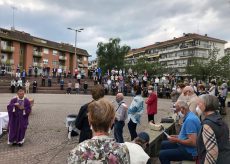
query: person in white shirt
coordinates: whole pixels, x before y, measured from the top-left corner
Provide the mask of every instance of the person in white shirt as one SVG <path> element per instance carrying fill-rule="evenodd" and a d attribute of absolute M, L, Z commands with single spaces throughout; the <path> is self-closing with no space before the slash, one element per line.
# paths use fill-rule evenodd
<path fill-rule="evenodd" d="M 76 95 L 77 93 L 78 95 L 80 86 L 79 81 L 78 83 L 76 80 L 75 85 Z"/>
<path fill-rule="evenodd" d="M 134 140 L 134 142 L 126 142 L 124 143 L 127 147 L 129 151 L 130 157 L 130 163 L 133 164 L 151 164 L 151 160 L 147 153 L 144 151 L 148 145 L 150 140 L 149 135 L 145 132 L 140 132 Z"/>
<path fill-rule="evenodd" d="M 27 80 L 25 84 L 26 94 L 29 94 L 30 82 Z"/>

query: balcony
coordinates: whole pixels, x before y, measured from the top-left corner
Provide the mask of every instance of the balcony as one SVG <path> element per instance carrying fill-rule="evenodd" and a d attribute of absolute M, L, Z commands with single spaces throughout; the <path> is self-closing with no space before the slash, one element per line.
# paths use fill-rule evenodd
<path fill-rule="evenodd" d="M 31 65 L 38 67 L 43 67 L 43 63 L 37 62 L 33 62 L 33 64 Z"/>
<path fill-rule="evenodd" d="M 10 59 L 9 62 L 12 66 L 14 64 L 14 60 L 12 59 Z"/>
<path fill-rule="evenodd" d="M 67 60 L 67 57 L 65 56 L 59 56 L 59 60 Z"/>
<path fill-rule="evenodd" d="M 77 62 L 80 64 L 82 64 L 82 60 L 78 59 Z"/>
<path fill-rule="evenodd" d="M 37 51 L 33 51 L 33 56 L 40 57 L 42 57 L 42 52 Z"/>
<path fill-rule="evenodd" d="M 11 46 L 1 45 L 1 50 L 7 52 L 14 52 L 14 47 Z"/>
<path fill-rule="evenodd" d="M 1 63 L 7 65 L 13 65 L 14 64 L 14 60 L 12 59 L 9 59 L 5 60 L 1 60 Z"/>

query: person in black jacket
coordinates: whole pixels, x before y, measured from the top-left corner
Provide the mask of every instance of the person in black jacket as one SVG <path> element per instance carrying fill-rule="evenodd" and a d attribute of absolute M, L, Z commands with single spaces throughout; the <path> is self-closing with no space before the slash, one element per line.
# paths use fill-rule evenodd
<path fill-rule="evenodd" d="M 89 125 L 87 113 L 88 113 L 88 105 L 92 102 L 104 97 L 104 88 L 100 85 L 96 85 L 92 88 L 92 92 L 91 90 L 93 100 L 90 102 L 82 106 L 81 107 L 76 120 L 76 126 L 81 132 L 80 131 L 79 143 L 80 143 L 88 139 L 91 139 L 92 137 L 92 131 Z"/>

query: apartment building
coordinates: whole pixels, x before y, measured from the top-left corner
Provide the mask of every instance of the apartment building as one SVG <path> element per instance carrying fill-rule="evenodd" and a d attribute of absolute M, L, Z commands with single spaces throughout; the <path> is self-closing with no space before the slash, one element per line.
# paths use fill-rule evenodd
<path fill-rule="evenodd" d="M 77 48 L 75 57 L 75 47 L 69 44 L 55 42 L 33 36 L 23 31 L 11 30 L 0 28 L 0 44 L 1 42 L 0 51 L 0 63 L 5 64 L 8 72 L 15 72 L 18 65 L 22 71 L 22 69 L 28 70 L 30 66 L 37 67 L 40 73 L 44 67 L 51 69 L 54 68 L 62 68 L 64 72 L 69 70 L 73 73 L 75 68 L 84 69 L 87 77 L 88 69 L 88 59 L 89 55 L 87 51 L 83 49 Z"/>
<path fill-rule="evenodd" d="M 89 64 L 89 69 L 96 69 L 98 66 L 98 59 L 97 58 L 95 59 L 90 61 Z"/>
<path fill-rule="evenodd" d="M 130 64 L 134 64 L 138 58 L 145 58 L 147 62 L 154 62 L 158 61 L 166 68 L 179 74 L 183 74 L 188 64 L 191 64 L 189 59 L 196 58 L 202 60 L 207 60 L 211 51 L 216 54 L 218 58 L 224 56 L 224 46 L 227 42 L 223 40 L 207 36 L 207 34 L 203 35 L 196 34 L 192 33 L 185 34 L 184 32 L 183 36 L 162 42 L 157 42 L 154 44 L 143 47 L 136 49 L 132 49 L 125 57 L 126 63 Z"/>
<path fill-rule="evenodd" d="M 225 51 L 225 55 L 230 54 L 230 48 L 226 48 Z"/>

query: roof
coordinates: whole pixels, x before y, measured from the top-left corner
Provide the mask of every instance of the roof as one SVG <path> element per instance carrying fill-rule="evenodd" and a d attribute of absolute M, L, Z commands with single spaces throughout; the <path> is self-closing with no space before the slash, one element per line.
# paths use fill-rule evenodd
<path fill-rule="evenodd" d="M 37 37 L 30 35 L 30 34 L 23 31 L 12 30 L 8 30 L 6 29 L 0 28 L 0 38 L 9 39 L 7 40 L 12 40 L 25 43 L 43 47 L 50 48 L 61 51 L 66 51 L 70 53 L 74 53 L 75 51 L 75 47 L 69 44 L 63 43 L 59 43 L 51 41 Z M 77 53 L 78 55 L 87 56 L 89 57 L 90 56 L 87 51 L 83 49 L 77 48 Z"/>
<path fill-rule="evenodd" d="M 157 42 L 154 44 L 143 47 L 136 49 L 132 49 L 129 54 L 134 54 L 134 52 L 136 53 L 150 49 L 155 48 L 161 48 L 178 43 L 179 43 L 190 40 L 197 39 L 201 40 L 212 41 L 221 43 L 225 44 L 228 42 L 223 40 L 207 36 L 205 33 L 205 35 L 201 35 L 193 33 L 187 33 L 189 34 L 184 34 L 184 36 L 172 39 L 173 40 L 169 40 L 162 42 Z"/>

